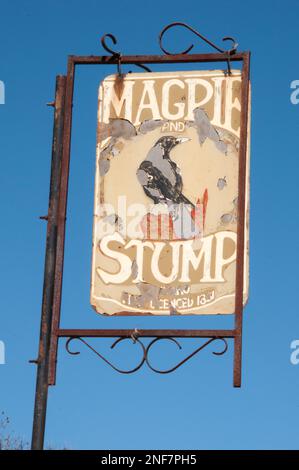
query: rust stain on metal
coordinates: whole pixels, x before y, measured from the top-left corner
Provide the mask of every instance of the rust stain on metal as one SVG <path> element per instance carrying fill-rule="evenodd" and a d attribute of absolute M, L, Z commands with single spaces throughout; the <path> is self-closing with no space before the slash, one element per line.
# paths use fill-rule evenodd
<path fill-rule="evenodd" d="M 125 75 L 123 74 L 117 74 L 114 81 L 114 90 L 117 97 L 120 98 L 122 94 L 124 86 Z"/>

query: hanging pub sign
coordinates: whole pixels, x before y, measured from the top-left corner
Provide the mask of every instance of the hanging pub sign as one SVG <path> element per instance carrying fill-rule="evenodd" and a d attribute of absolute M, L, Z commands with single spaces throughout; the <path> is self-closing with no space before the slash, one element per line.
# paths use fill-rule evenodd
<path fill-rule="evenodd" d="M 241 71 L 232 69 L 230 76 L 221 70 L 211 71 L 197 71 L 146 73 L 108 76 L 100 85 L 99 96 L 94 214 L 91 295 L 91 303 L 97 312 L 110 315 L 228 314 L 235 312 L 235 300 L 238 208 L 238 181 L 241 108 Z M 246 185 L 244 277 L 243 304 L 248 300 L 248 222 L 249 166 L 247 161 Z"/>
<path fill-rule="evenodd" d="M 32 439 L 32 450 L 42 450 L 44 441 L 47 409 L 48 387 L 56 384 L 59 344 L 66 338 L 65 349 L 72 356 L 77 358 L 81 351 L 77 347 L 84 347 L 119 374 L 132 374 L 145 367 L 158 374 L 168 374 L 174 372 L 206 348 L 219 358 L 233 345 L 233 386 L 241 387 L 243 307 L 248 298 L 249 180 L 250 51 L 237 52 L 238 43 L 229 35 L 222 39 L 231 48 L 223 49 L 186 23 L 174 22 L 165 26 L 157 38 L 163 55 L 127 55 L 115 50 L 117 38 L 109 32 L 101 36 L 101 45 L 108 55 L 72 55 L 68 57 L 67 73 L 56 77 L 55 98 L 53 102 L 54 122 L 48 214 L 40 217 L 47 222 L 46 249 L 38 358 L 29 361 L 37 365 L 37 372 Z M 99 86 L 91 283 L 91 304 L 98 313 L 110 316 L 141 315 L 234 314 L 234 327 L 226 329 L 173 328 L 171 323 L 167 329 L 109 328 L 62 328 L 64 262 L 66 250 L 66 221 L 68 216 L 69 170 L 72 157 L 71 147 L 74 90 L 77 82 L 77 68 L 96 64 L 102 67 L 115 65 L 118 74 L 105 78 Z M 162 340 L 172 341 L 182 350 L 178 339 L 196 338 L 198 344 L 194 350 L 165 369 L 151 361 L 151 350 Z M 113 338 L 112 348 L 123 342 L 135 344 L 139 360 L 123 369 L 88 342 L 93 339 Z M 184 28 L 214 50 L 210 53 L 190 54 L 194 44 L 176 53 L 164 47 L 164 34 L 173 28 Z M 150 73 L 148 66 L 172 63 L 205 67 L 209 64 L 222 70 L 211 70 Z M 149 73 L 121 73 L 132 64 Z M 241 70 L 232 70 L 234 64 L 239 64 Z"/>

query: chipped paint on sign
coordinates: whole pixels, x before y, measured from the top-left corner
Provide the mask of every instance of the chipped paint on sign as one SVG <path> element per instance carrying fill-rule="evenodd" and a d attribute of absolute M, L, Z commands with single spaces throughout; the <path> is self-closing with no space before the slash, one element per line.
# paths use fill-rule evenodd
<path fill-rule="evenodd" d="M 91 303 L 97 312 L 112 315 L 157 314 L 203 314 L 234 313 L 236 262 L 238 179 L 238 160 L 239 156 L 241 73 L 236 69 L 231 76 L 226 76 L 223 71 L 180 72 L 129 74 L 121 81 L 114 76 L 107 77 L 99 87 L 99 100 L 96 175 L 95 188 L 91 297 Z M 248 248 L 245 257 L 244 286 L 244 304 L 248 296 Z M 248 247 L 248 208 L 246 207 L 245 246 Z M 248 171 L 246 205 L 248 207 L 249 175 Z"/>

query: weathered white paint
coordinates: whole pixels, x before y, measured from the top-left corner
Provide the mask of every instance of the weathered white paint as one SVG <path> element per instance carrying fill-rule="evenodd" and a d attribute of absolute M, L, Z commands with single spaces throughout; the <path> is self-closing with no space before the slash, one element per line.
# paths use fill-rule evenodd
<path fill-rule="evenodd" d="M 141 115 L 144 110 L 150 110 L 152 119 L 183 120 L 193 120 L 193 110 L 198 107 L 202 107 L 212 100 L 214 103 L 214 113 L 211 123 L 216 126 L 224 127 L 239 136 L 239 129 L 234 129 L 232 125 L 232 113 L 235 108 L 239 112 L 241 108 L 240 101 L 237 97 L 233 98 L 232 90 L 235 82 L 241 82 L 240 75 L 228 77 L 219 76 L 213 78 L 214 88 L 209 81 L 203 78 L 189 78 L 187 73 L 183 79 L 170 79 L 165 82 L 162 87 L 162 103 L 158 103 L 156 92 L 156 81 L 153 79 L 146 79 L 139 78 L 134 75 L 134 79 L 125 79 L 123 83 L 123 89 L 119 97 L 114 85 L 116 77 L 112 76 L 104 81 L 100 90 L 99 100 L 103 103 L 103 122 L 108 123 L 110 118 L 111 110 L 112 105 L 117 117 L 121 116 L 130 121 L 136 126 L 141 123 Z M 142 94 L 138 103 L 134 102 L 137 111 L 133 113 L 133 106 L 134 88 L 136 81 L 142 79 L 143 89 Z M 178 87 L 186 93 L 187 99 L 183 102 L 171 102 L 171 92 L 174 87 Z M 204 97 L 197 102 L 196 95 L 200 87 L 205 90 Z M 225 116 L 224 122 L 221 119 L 221 108 L 224 102 Z M 175 113 L 170 113 L 169 107 L 172 106 L 178 111 Z M 224 82 L 225 87 L 221 86 Z"/>

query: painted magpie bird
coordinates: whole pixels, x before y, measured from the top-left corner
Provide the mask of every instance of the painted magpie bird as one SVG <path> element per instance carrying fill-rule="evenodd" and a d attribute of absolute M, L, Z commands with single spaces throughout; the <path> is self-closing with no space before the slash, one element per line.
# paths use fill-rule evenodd
<path fill-rule="evenodd" d="M 149 152 L 145 160 L 140 165 L 137 171 L 137 177 L 144 190 L 145 194 L 153 200 L 155 204 L 161 203 L 172 204 L 179 204 L 184 203 L 194 208 L 194 204 L 189 201 L 182 193 L 182 188 L 183 184 L 181 175 L 178 167 L 175 162 L 171 160 L 170 151 L 177 145 L 190 140 L 184 137 L 164 136 L 158 140 Z"/>

